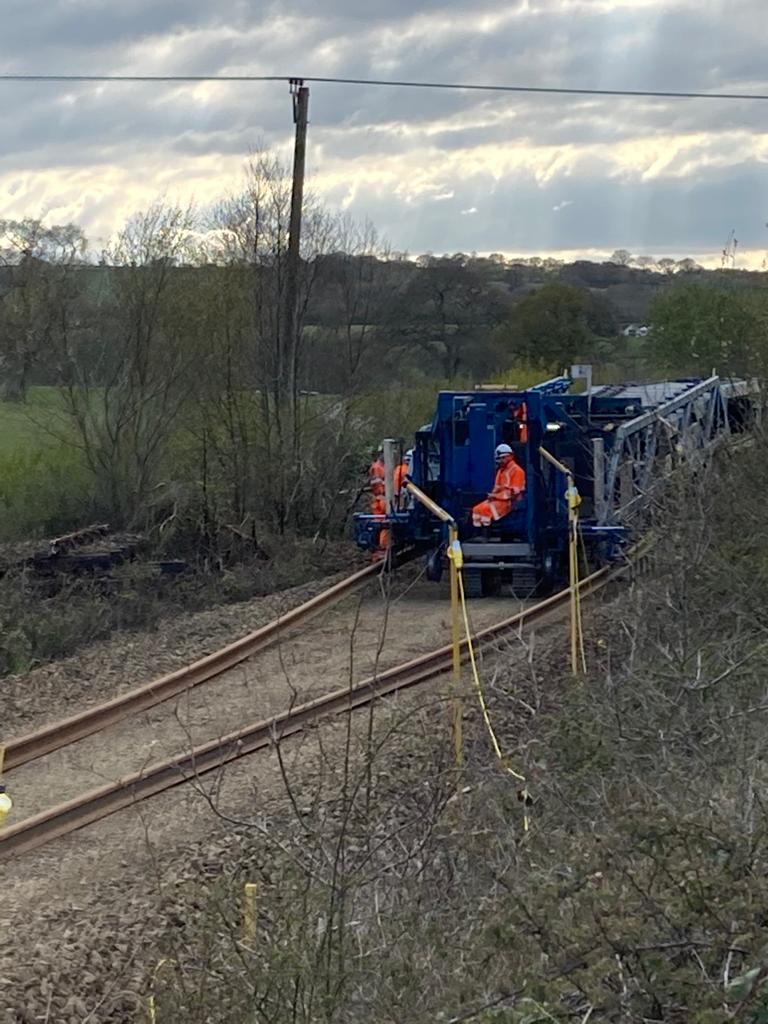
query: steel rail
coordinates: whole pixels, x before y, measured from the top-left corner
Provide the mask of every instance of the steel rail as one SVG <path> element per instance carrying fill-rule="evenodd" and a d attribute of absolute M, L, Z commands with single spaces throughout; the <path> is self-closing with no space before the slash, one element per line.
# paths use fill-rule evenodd
<path fill-rule="evenodd" d="M 67 746 L 214 678 L 268 647 L 293 627 L 302 624 L 361 586 L 381 571 L 381 564 L 372 564 L 342 580 L 313 598 L 238 640 L 199 660 L 93 707 L 9 741 L 5 745 L 5 768 L 6 772 Z"/>
<path fill-rule="evenodd" d="M 440 648 L 353 685 L 333 692 L 256 723 L 169 760 L 158 763 L 40 813 L 0 832 L 0 860 L 23 854 L 163 791 L 181 784 L 276 743 L 324 717 L 346 713 L 380 698 L 450 671 L 452 663 L 452 644 Z M 567 589 L 475 634 L 473 642 L 484 647 L 507 632 L 543 622 L 557 614 L 569 601 L 571 590 Z M 602 567 L 580 582 L 579 589 L 586 597 L 625 571 L 622 567 Z M 468 656 L 467 639 L 462 642 L 462 659 Z"/>

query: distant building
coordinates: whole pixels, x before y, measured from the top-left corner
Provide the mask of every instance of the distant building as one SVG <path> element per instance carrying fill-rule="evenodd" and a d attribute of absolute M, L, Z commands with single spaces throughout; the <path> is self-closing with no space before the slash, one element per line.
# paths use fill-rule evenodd
<path fill-rule="evenodd" d="M 626 337 L 645 337 L 650 333 L 651 329 L 648 325 L 632 323 L 623 328 L 621 334 Z"/>

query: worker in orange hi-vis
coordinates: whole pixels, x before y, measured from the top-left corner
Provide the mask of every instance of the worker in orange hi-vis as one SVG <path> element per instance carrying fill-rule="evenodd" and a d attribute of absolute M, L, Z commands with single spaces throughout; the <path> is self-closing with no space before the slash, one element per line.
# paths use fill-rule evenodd
<path fill-rule="evenodd" d="M 377 540 L 377 547 L 372 554 L 372 562 L 382 561 L 386 556 L 392 534 L 388 528 L 382 528 L 379 532 Z M 374 515 L 386 516 L 387 512 L 386 501 L 383 493 L 379 496 L 373 496 L 371 504 L 371 513 Z"/>
<path fill-rule="evenodd" d="M 507 515 L 525 491 L 526 483 L 525 471 L 515 460 L 511 447 L 507 444 L 499 444 L 495 450 L 495 458 L 497 469 L 493 489 L 486 501 L 481 502 L 472 508 L 472 519 L 474 527 L 486 527 Z"/>
<path fill-rule="evenodd" d="M 410 475 L 412 464 L 413 449 L 409 449 L 405 454 L 402 462 L 395 467 L 394 474 L 394 497 L 396 509 L 403 511 L 407 506 L 408 492 L 404 486 L 406 478 Z"/>
<path fill-rule="evenodd" d="M 385 491 L 385 469 L 383 459 L 383 450 L 379 449 L 377 456 L 369 468 L 368 477 L 368 488 L 371 498 L 372 506 L 378 498 L 383 498 Z M 371 507 L 372 514 L 379 514 Z"/>
<path fill-rule="evenodd" d="M 410 474 L 412 459 L 412 449 L 405 454 L 402 462 L 395 467 L 393 477 L 394 511 L 403 511 L 407 506 L 408 493 L 404 486 L 405 479 Z M 385 526 L 379 533 L 377 549 L 373 552 L 372 561 L 378 561 L 383 560 L 391 543 L 391 530 Z M 376 515 L 387 515 L 387 510 L 384 490 L 372 498 L 372 513 Z M 377 475 L 375 486 L 379 490 L 379 479 Z M 382 476 L 381 481 L 381 488 L 385 488 Z"/>
<path fill-rule="evenodd" d="M 368 476 L 368 489 L 370 501 L 370 511 L 372 515 L 379 515 L 383 516 L 387 514 L 385 495 L 385 469 L 383 459 L 383 449 L 380 448 L 376 457 L 369 467 Z M 386 552 L 390 538 L 390 530 L 382 529 L 379 533 L 377 540 L 377 548 L 373 551 L 372 558 L 373 562 L 383 560 L 386 556 Z"/>

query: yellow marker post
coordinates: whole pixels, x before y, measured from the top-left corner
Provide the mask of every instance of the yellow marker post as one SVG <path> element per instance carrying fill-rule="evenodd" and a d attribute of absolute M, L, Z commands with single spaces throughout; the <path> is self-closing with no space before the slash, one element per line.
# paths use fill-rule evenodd
<path fill-rule="evenodd" d="M 452 699 L 452 726 L 456 764 L 457 768 L 463 768 L 463 711 L 461 695 L 460 609 L 459 604 L 459 576 L 463 561 L 457 526 L 453 523 L 449 528 L 449 548 L 451 615 L 452 637 L 452 677 L 454 693 Z"/>
<path fill-rule="evenodd" d="M 251 947 L 255 946 L 257 926 L 257 907 L 258 887 L 258 883 L 247 882 L 244 886 L 244 890 L 242 914 L 242 932 L 243 942 L 247 945 Z"/>
<path fill-rule="evenodd" d="M 581 630 L 578 585 L 578 507 L 581 500 L 576 487 L 572 471 L 544 448 L 540 446 L 539 451 L 543 457 L 566 477 L 567 487 L 565 496 L 568 504 L 569 550 L 570 627 L 571 666 L 573 675 L 579 674 L 579 653 Z"/>
<path fill-rule="evenodd" d="M 156 1020 L 155 985 L 158 975 L 163 966 L 167 964 L 176 964 L 175 960 L 168 958 L 163 958 L 157 964 L 153 972 L 151 980 L 151 987 L 147 1002 L 148 1014 L 150 1024 L 156 1024 Z"/>
<path fill-rule="evenodd" d="M 451 704 L 452 731 L 457 769 L 463 765 L 463 708 L 461 696 L 461 673 L 459 575 L 463 562 L 457 524 L 451 515 L 443 509 L 410 480 L 406 479 L 404 486 L 410 494 L 440 520 L 449 526 L 449 545 L 448 552 L 450 581 L 452 652 L 452 676 L 454 693 Z"/>

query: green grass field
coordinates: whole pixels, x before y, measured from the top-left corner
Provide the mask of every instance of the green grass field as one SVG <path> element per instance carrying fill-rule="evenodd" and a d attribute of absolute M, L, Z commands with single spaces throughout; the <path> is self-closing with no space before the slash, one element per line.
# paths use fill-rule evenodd
<path fill-rule="evenodd" d="M 75 448 L 65 442 L 66 428 L 58 392 L 55 388 L 35 387 L 30 389 L 26 402 L 0 402 L 0 541 L 9 541 L 43 535 L 67 527 L 88 514 L 90 500 L 88 475 Z"/>
<path fill-rule="evenodd" d="M 26 402 L 0 402 L 0 459 L 26 454 L 41 453 L 60 444 L 49 432 L 54 428 L 61 409 L 60 399 L 56 389 L 51 387 L 34 387 L 29 390 Z"/>
<path fill-rule="evenodd" d="M 81 525 L 95 515 L 109 515 L 96 507 L 94 482 L 73 439 L 59 389 L 52 387 L 30 387 L 26 402 L 0 402 L 0 542 L 48 535 Z M 425 377 L 408 385 L 398 384 L 375 394 L 360 394 L 352 407 L 359 426 L 359 443 L 372 445 L 385 436 L 401 437 L 408 441 L 416 428 L 432 419 L 438 389 L 471 390 L 475 383 L 468 379 L 447 382 Z M 192 404 L 178 424 L 163 466 L 167 479 L 194 488 L 198 471 L 195 425 L 200 410 Z M 525 365 L 519 365 L 489 376 L 491 382 L 524 389 L 558 372 L 554 367 L 548 371 Z M 306 412 L 318 414 L 337 398 L 328 395 L 306 397 Z M 625 376 L 614 367 L 596 367 L 596 379 L 602 383 Z M 245 411 L 257 424 L 262 414 L 261 403 L 253 397 L 253 410 L 245 401 Z"/>

